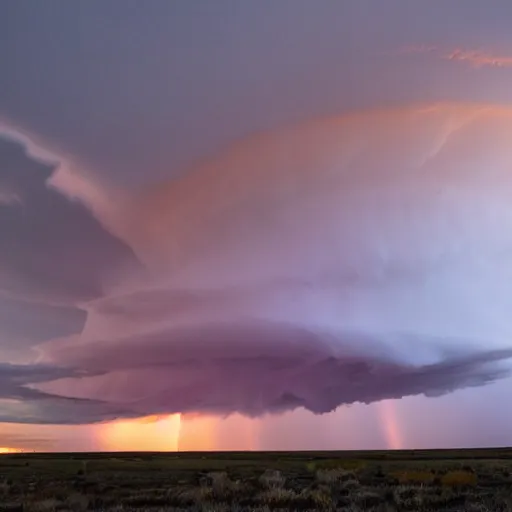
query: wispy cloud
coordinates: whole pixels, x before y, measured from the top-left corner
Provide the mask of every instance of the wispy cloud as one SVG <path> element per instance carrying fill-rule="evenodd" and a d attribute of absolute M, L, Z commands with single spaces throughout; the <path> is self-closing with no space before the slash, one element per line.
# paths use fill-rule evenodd
<path fill-rule="evenodd" d="M 401 52 L 405 54 L 428 54 L 440 59 L 457 62 L 468 65 L 475 68 L 488 67 L 492 67 L 503 68 L 512 67 L 512 55 L 475 49 L 471 49 L 457 48 L 449 50 L 433 45 L 415 45 L 404 47 Z"/>
<path fill-rule="evenodd" d="M 21 205 L 22 203 L 20 196 L 14 192 L 13 191 L 5 190 L 0 189 L 0 205 L 4 204 L 5 205 L 10 205 L 17 204 Z"/>

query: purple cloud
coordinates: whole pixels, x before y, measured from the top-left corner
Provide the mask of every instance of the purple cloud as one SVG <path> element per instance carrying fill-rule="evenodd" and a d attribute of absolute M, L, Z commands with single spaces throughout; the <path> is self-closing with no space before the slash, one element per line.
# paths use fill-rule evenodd
<path fill-rule="evenodd" d="M 16 197 L 16 201 L 0 201 L 0 291 L 16 297 L 40 300 L 67 305 L 76 301 L 96 298 L 103 295 L 103 282 L 121 266 L 136 267 L 138 263 L 129 247 L 108 232 L 82 203 L 70 200 L 47 185 L 55 170 L 55 166 L 38 160 L 28 155 L 23 145 L 0 137 L 0 190 L 9 191 L 9 197 Z"/>
<path fill-rule="evenodd" d="M 86 320 L 86 311 L 77 307 L 60 305 L 47 304 L 43 302 L 35 302 L 0 296 L 0 314 L 1 336 L 7 346 L 23 343 L 32 344 L 51 339 L 70 335 L 81 332 Z"/>
<path fill-rule="evenodd" d="M 293 326 L 248 322 L 236 325 L 207 325 L 174 331 L 170 329 L 141 338 L 102 342 L 92 346 L 70 348 L 67 352 L 55 352 L 55 359 L 74 366 L 102 371 L 104 375 L 67 379 L 41 388 L 65 395 L 100 398 L 132 408 L 142 414 L 195 411 L 224 413 L 239 412 L 254 415 L 302 407 L 318 413 L 328 412 L 343 404 L 358 402 L 368 403 L 387 398 L 398 398 L 412 394 L 438 395 L 463 387 L 483 384 L 508 374 L 508 368 L 495 364 L 512 356 L 512 349 L 474 352 L 467 349 L 444 359 L 439 355 L 440 362 L 426 365 L 398 364 L 394 356 L 392 342 L 357 333 L 344 333 L 337 335 L 305 330 Z M 440 345 L 454 345 L 452 340 L 426 340 L 402 336 L 412 346 L 431 345 L 437 341 Z"/>
<path fill-rule="evenodd" d="M 174 331 L 170 329 L 142 338 L 104 341 L 90 346 L 76 346 L 54 351 L 51 355 L 70 370 L 55 366 L 4 366 L 0 368 L 0 399 L 13 399 L 32 404 L 32 412 L 26 418 L 39 422 L 79 423 L 122 417 L 189 411 L 222 414 L 238 412 L 253 416 L 303 407 L 316 413 L 330 412 L 341 405 L 362 402 L 366 403 L 417 394 L 438 396 L 460 388 L 483 385 L 509 374 L 509 366 L 501 364 L 512 355 L 512 350 L 462 350 L 448 357 L 439 356 L 439 363 L 420 365 L 397 363 L 390 345 L 387 350 L 374 351 L 373 346 L 385 347 L 391 340 L 372 339 L 367 334 L 347 333 L 336 336 L 314 332 L 287 325 L 247 322 L 236 325 L 207 325 Z M 428 344 L 453 345 L 453 340 L 422 340 L 412 336 L 403 338 L 412 345 Z M 71 414 L 67 418 L 62 411 Z"/>
<path fill-rule="evenodd" d="M 512 110 L 489 106 L 436 105 L 390 111 L 373 112 L 311 123 L 247 140 L 172 182 L 124 195 L 122 199 L 99 209 L 93 194 L 86 193 L 87 177 L 61 174 L 52 193 L 67 208 L 76 203 L 88 220 L 73 220 L 73 226 L 90 226 L 93 220 L 112 231 L 90 232 L 79 241 L 37 194 L 27 196 L 58 229 L 45 237 L 51 247 L 43 264 L 15 267 L 24 275 L 36 268 L 38 290 L 81 307 L 88 315 L 80 335 L 62 336 L 36 345 L 38 357 L 29 364 L 0 366 L 1 421 L 76 423 L 171 412 L 243 413 L 252 416 L 302 407 L 319 414 L 343 405 L 420 394 L 435 396 L 469 386 L 480 386 L 509 375 L 512 343 L 510 282 L 512 247 L 512 182 L 509 169 Z M 103 283 L 131 250 L 147 272 L 122 273 L 123 281 L 104 292 Z M 18 246 L 42 248 L 37 232 L 27 228 Z M 52 276 L 66 293 L 42 285 Z M 78 255 L 77 263 L 59 259 L 68 250 Z M 99 248 L 85 272 L 91 247 Z M 111 238 L 130 250 L 118 253 Z M 75 203 L 64 198 L 73 187 Z"/>

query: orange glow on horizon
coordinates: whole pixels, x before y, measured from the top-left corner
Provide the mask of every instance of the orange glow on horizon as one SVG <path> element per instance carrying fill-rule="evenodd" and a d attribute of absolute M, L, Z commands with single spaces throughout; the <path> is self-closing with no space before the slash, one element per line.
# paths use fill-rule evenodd
<path fill-rule="evenodd" d="M 227 417 L 211 416 L 205 416 L 198 414 L 188 414 L 182 416 L 181 429 L 179 441 L 179 451 L 249 451 L 258 449 L 259 420 L 246 417 L 239 414 L 233 414 Z"/>
<path fill-rule="evenodd" d="M 13 448 L 5 447 L 0 447 L 0 454 L 19 453 L 21 452 L 21 450 Z"/>
<path fill-rule="evenodd" d="M 126 420 L 116 421 L 102 425 L 99 429 L 99 443 L 103 451 L 177 451 L 180 432 L 181 414 L 174 414 L 166 416 L 153 416 L 132 420 Z"/>
<path fill-rule="evenodd" d="M 178 446 L 179 451 L 212 451 L 217 449 L 217 430 L 219 419 L 196 414 L 187 414 L 182 417 Z"/>
<path fill-rule="evenodd" d="M 221 417 L 187 413 L 164 416 L 151 416 L 128 420 L 119 420 L 95 426 L 95 448 L 104 451 L 211 451 L 234 450 L 258 450 L 258 421 L 235 414 L 228 417 Z"/>

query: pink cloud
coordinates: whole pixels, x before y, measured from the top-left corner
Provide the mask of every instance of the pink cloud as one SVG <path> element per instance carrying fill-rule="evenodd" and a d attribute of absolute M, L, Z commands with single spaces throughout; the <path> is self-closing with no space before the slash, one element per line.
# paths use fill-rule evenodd
<path fill-rule="evenodd" d="M 179 179 L 143 191 L 116 205 L 113 217 L 102 219 L 145 265 L 147 275 L 127 276 L 122 286 L 84 304 L 88 315 L 82 334 L 39 345 L 40 359 L 32 366 L 4 367 L 2 385 L 5 400 L 18 400 L 2 407 L 4 420 L 76 422 L 177 412 L 238 413 L 256 415 L 302 407 L 320 414 L 347 403 L 367 402 L 415 394 L 439 395 L 461 387 L 483 385 L 508 374 L 512 330 L 509 322 L 512 233 L 512 179 L 509 171 L 512 109 L 489 105 L 429 105 L 387 111 L 383 110 L 312 122 L 252 138 L 207 161 Z M 45 373 L 36 373 L 44 362 Z"/>
<path fill-rule="evenodd" d="M 488 67 L 496 67 L 501 68 L 512 67 L 512 55 L 490 52 L 479 50 L 458 48 L 451 50 L 446 50 L 434 45 L 412 45 L 402 49 L 401 53 L 410 54 L 429 54 L 440 59 L 463 63 L 475 68 Z"/>
<path fill-rule="evenodd" d="M 503 55 L 488 53 L 481 51 L 457 49 L 443 56 L 444 59 L 463 62 L 477 68 L 486 66 L 493 67 L 512 67 L 512 55 Z"/>

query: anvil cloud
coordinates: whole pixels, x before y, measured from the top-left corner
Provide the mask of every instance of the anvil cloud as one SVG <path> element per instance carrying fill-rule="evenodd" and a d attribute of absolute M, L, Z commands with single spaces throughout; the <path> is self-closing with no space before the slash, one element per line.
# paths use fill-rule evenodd
<path fill-rule="evenodd" d="M 512 109 L 489 105 L 440 104 L 360 113 L 288 127 L 244 140 L 174 180 L 132 194 L 82 187 L 88 177 L 44 168 L 29 173 L 1 171 L 4 196 L 21 198 L 0 203 L 20 229 L 2 228 L 0 258 L 16 269 L 19 279 L 1 286 L 7 296 L 57 308 L 54 339 L 37 340 L 31 345 L 37 356 L 22 363 L 0 365 L 1 421 L 77 423 L 113 418 L 177 412 L 239 413 L 256 415 L 302 407 L 321 414 L 341 405 L 421 394 L 435 396 L 468 386 L 479 386 L 508 375 L 512 356 L 511 327 L 508 320 L 512 299 L 507 286 L 512 273 L 512 183 L 511 164 Z M 32 221 L 18 213 L 22 204 L 49 223 L 49 232 L 31 231 Z M 25 261 L 36 274 L 36 289 L 27 286 Z M 78 241 L 61 236 L 61 231 L 77 236 L 76 226 L 85 226 Z M 4 247 L 16 235 L 16 258 Z M 47 249 L 38 252 L 27 241 L 32 238 Z M 25 153 L 25 166 L 35 165 Z"/>

